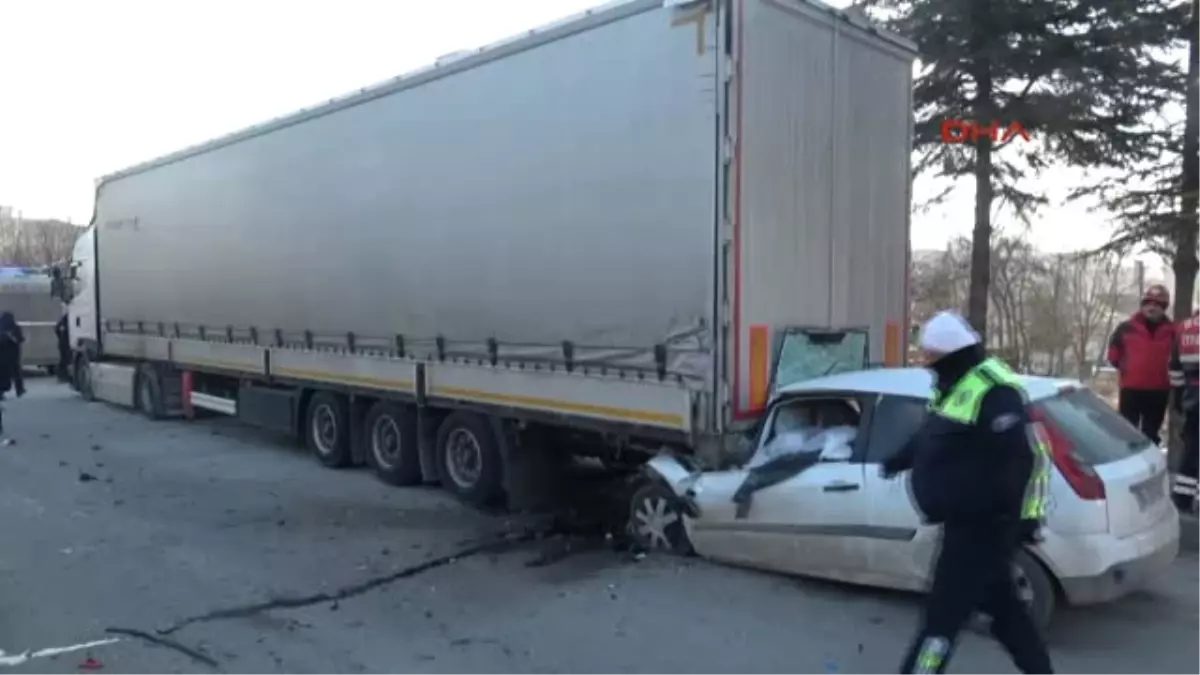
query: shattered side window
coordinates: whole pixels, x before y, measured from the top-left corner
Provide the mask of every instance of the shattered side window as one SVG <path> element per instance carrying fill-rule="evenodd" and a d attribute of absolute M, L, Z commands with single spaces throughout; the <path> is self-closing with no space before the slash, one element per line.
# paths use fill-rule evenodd
<path fill-rule="evenodd" d="M 820 453 L 821 461 L 847 461 L 852 454 L 854 441 L 857 435 L 862 412 L 854 401 L 842 399 L 788 401 L 780 404 L 774 415 L 764 444 L 755 454 L 746 467 L 751 470 L 790 455 Z"/>

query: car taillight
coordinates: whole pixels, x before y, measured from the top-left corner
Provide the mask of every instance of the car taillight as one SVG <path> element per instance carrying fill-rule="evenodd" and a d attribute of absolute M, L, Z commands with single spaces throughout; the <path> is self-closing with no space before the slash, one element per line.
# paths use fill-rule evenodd
<path fill-rule="evenodd" d="M 1103 481 L 1086 462 L 1080 460 L 1075 453 L 1074 444 L 1040 408 L 1034 407 L 1030 409 L 1031 418 L 1044 430 L 1047 443 L 1050 447 L 1053 462 L 1075 493 L 1083 500 L 1104 500 L 1106 495 Z"/>

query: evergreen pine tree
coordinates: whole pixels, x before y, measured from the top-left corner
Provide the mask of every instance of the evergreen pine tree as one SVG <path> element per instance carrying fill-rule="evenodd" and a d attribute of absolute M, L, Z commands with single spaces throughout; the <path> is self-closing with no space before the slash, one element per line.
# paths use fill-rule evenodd
<path fill-rule="evenodd" d="M 920 71 L 914 86 L 916 170 L 947 178 L 973 177 L 975 201 L 968 317 L 977 330 L 986 331 L 993 207 L 1000 202 L 1026 217 L 1048 201 L 1043 192 L 1018 188 L 1018 181 L 1053 164 L 1094 168 L 1121 169 L 1153 162 L 1159 150 L 1155 145 L 1160 135 L 1144 126 L 1149 114 L 1162 108 L 1183 85 L 1179 67 L 1157 56 L 1177 41 L 1187 20 L 1187 6 L 1177 0 L 862 0 L 858 7 L 917 44 L 921 55 Z M 981 134 L 975 142 L 948 144 L 943 141 L 942 126 L 946 120 L 965 120 L 983 125 L 1021 123 L 1032 136 L 1028 143 L 1018 135 L 1006 140 Z"/>

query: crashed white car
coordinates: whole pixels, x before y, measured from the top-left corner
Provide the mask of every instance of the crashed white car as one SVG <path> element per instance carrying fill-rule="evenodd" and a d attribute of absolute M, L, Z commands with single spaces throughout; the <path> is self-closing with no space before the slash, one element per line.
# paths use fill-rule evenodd
<path fill-rule="evenodd" d="M 881 369 L 844 372 L 789 385 L 776 393 L 757 433 L 752 454 L 744 466 L 732 470 L 696 472 L 688 459 L 661 453 L 645 467 L 651 478 L 632 496 L 630 530 L 643 547 L 695 552 L 707 558 L 752 567 L 895 589 L 924 590 L 938 534 L 936 527 L 923 524 L 909 496 L 907 473 L 888 481 L 880 476 L 879 463 L 905 442 L 923 421 L 931 389 L 931 376 L 923 369 Z M 1052 444 L 1054 464 L 1044 542 L 1019 553 L 1014 571 L 1018 589 L 1038 624 L 1045 628 L 1059 600 L 1077 604 L 1110 601 L 1137 587 L 1175 560 L 1179 548 L 1180 518 L 1170 499 L 1165 453 L 1079 382 L 1028 376 L 1022 378 L 1032 401 L 1031 411 Z"/>

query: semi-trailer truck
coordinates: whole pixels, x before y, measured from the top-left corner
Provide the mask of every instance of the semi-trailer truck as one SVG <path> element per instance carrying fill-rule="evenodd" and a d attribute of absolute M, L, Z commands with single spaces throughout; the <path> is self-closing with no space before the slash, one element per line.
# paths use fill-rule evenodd
<path fill-rule="evenodd" d="M 565 454 L 636 463 L 666 447 L 706 465 L 724 462 L 755 422 L 773 387 L 811 375 L 906 359 L 913 46 L 855 17 L 810 0 L 630 0 L 611 4 L 328 102 L 104 177 L 97 184 L 92 224 L 75 246 L 66 284 L 76 386 L 84 396 L 132 406 L 154 419 L 211 411 L 298 436 L 330 468 L 368 462 L 381 479 L 400 486 L 433 481 L 473 503 L 536 501 L 555 480 L 551 472 Z"/>

